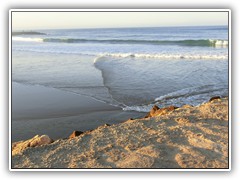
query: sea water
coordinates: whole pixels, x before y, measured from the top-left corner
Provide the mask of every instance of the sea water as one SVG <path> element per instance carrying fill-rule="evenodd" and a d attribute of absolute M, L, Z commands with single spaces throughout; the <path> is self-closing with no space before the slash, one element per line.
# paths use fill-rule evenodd
<path fill-rule="evenodd" d="M 105 103 L 122 108 L 125 111 L 131 111 L 148 112 L 155 103 L 161 107 L 169 105 L 180 106 L 186 104 L 197 105 L 206 101 L 213 96 L 228 96 L 228 26 L 202 26 L 200 27 L 172 27 L 126 28 L 90 29 L 70 29 L 36 30 L 45 34 L 33 35 L 24 34 L 22 35 L 12 36 L 12 80 L 16 82 L 27 84 L 35 84 L 55 88 L 74 93 L 90 97 Z"/>

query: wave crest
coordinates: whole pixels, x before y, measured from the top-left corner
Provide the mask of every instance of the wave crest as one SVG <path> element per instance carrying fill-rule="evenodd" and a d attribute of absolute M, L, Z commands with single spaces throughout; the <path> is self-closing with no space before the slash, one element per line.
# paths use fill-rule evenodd
<path fill-rule="evenodd" d="M 226 40 L 215 40 L 209 39 L 191 40 L 136 40 L 128 39 L 130 40 L 112 39 L 101 40 L 91 39 L 83 39 L 65 38 L 46 38 L 42 40 L 45 42 L 49 42 L 68 43 L 100 43 L 119 44 L 142 44 L 161 45 L 171 45 L 190 46 L 228 46 L 228 41 Z"/>
<path fill-rule="evenodd" d="M 226 40 L 220 40 L 206 39 L 192 40 L 194 39 L 184 40 L 139 40 L 125 39 L 127 40 L 121 39 L 87 39 L 67 38 L 37 38 L 19 37 L 13 37 L 13 40 L 24 41 L 34 41 L 43 42 L 62 43 L 99 43 L 118 44 L 141 44 L 160 45 L 170 45 L 189 46 L 198 46 L 217 47 L 227 47 L 228 45 L 228 41 Z"/>
<path fill-rule="evenodd" d="M 12 40 L 15 41 L 20 41 L 35 42 L 44 42 L 44 39 L 42 38 L 37 38 L 23 37 L 12 37 Z"/>
<path fill-rule="evenodd" d="M 216 60 L 227 59 L 228 57 L 228 55 L 210 55 L 192 54 L 159 54 L 161 53 L 156 54 L 140 53 L 101 53 L 97 58 L 105 57 L 122 58 L 141 58 L 148 59 L 146 58 L 153 59 L 218 59 Z"/>

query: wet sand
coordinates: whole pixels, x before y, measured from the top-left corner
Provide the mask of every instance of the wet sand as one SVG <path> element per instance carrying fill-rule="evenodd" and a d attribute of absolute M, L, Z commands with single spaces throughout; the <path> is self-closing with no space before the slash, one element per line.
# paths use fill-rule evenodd
<path fill-rule="evenodd" d="M 19 83 L 13 82 L 12 87 L 12 141 L 24 140 L 32 137 L 37 134 L 47 134 L 54 139 L 63 138 L 67 137 L 72 131 L 77 130 L 84 131 L 96 128 L 98 126 L 106 123 L 111 124 L 118 123 L 130 118 L 142 117 L 142 113 L 132 112 L 123 112 L 120 108 L 111 106 L 107 104 L 97 101 L 91 98 L 51 88 L 35 85 L 26 85 Z"/>

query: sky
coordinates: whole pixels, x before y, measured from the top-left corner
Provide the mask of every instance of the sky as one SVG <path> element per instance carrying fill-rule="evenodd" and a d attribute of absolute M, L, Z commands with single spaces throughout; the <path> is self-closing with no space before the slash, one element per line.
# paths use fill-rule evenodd
<path fill-rule="evenodd" d="M 12 12 L 12 30 L 23 30 L 46 29 L 57 29 L 80 28 L 106 28 L 129 27 L 151 27 L 174 26 L 189 26 L 228 25 L 228 12 Z"/>

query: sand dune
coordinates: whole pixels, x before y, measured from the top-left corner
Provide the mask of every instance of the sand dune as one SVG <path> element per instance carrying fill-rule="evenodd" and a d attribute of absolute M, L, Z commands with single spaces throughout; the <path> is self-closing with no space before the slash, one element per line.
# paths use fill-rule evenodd
<path fill-rule="evenodd" d="M 77 137 L 69 139 L 61 139 L 49 144 L 36 147 L 28 147 L 18 151 L 13 146 L 12 163 L 12 168 L 228 168 L 228 98 L 214 100 L 196 107 L 186 106 L 152 117 L 127 121 L 123 123 L 107 126 L 101 126 L 91 131 L 86 132 Z"/>

